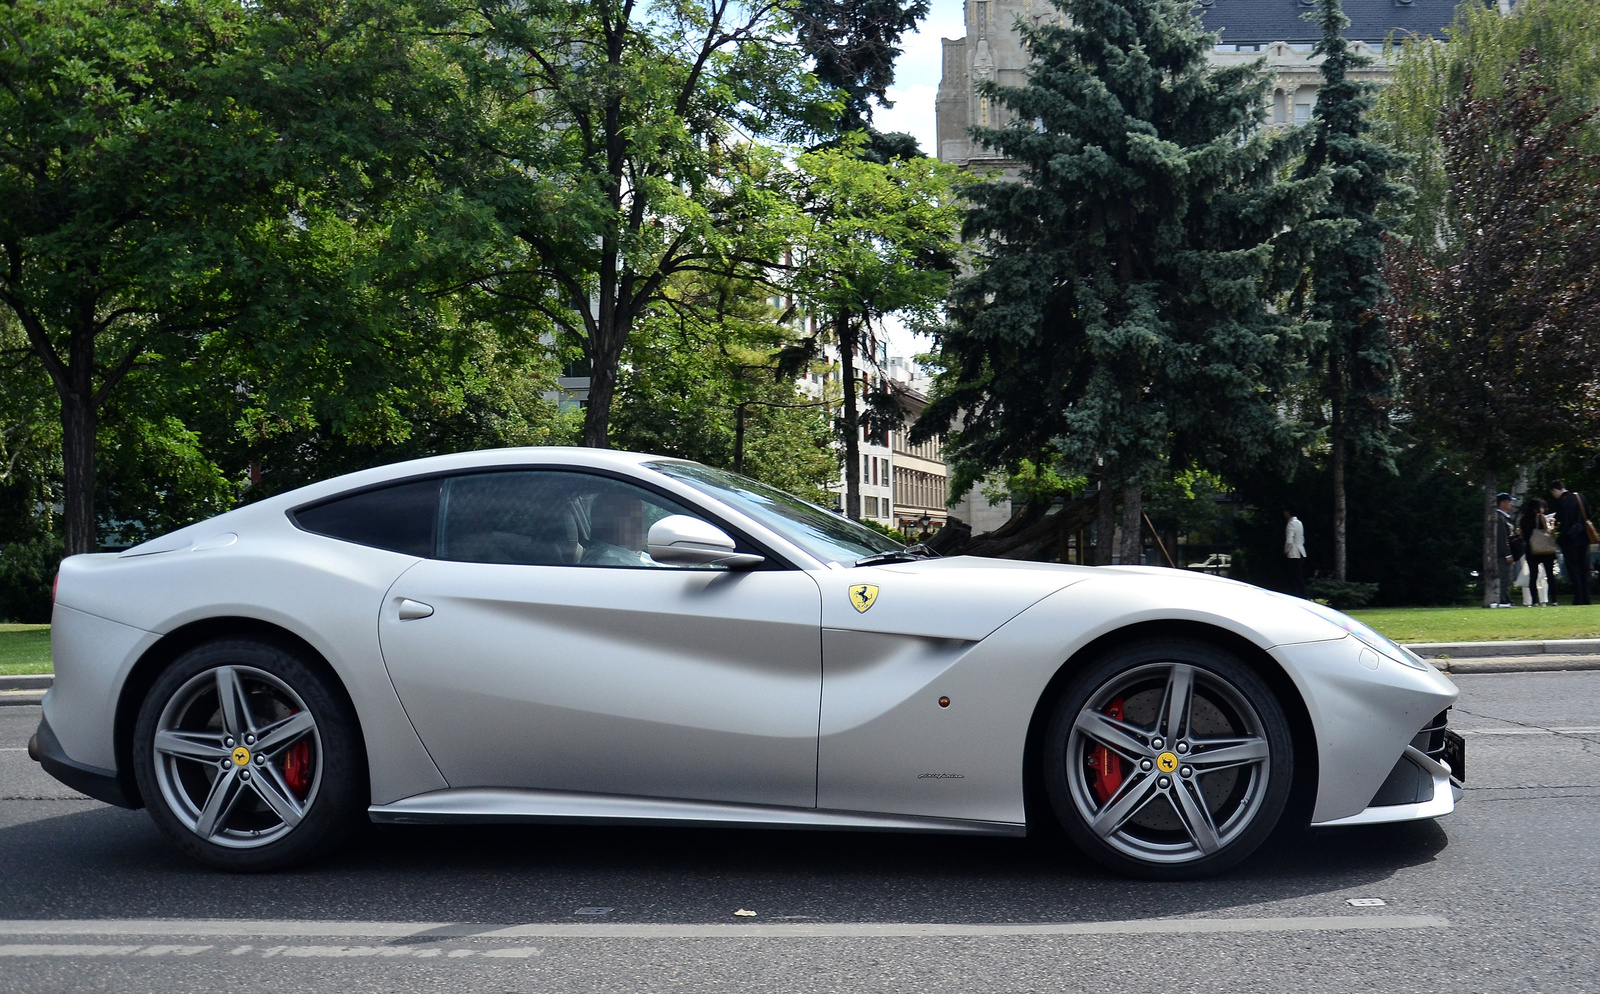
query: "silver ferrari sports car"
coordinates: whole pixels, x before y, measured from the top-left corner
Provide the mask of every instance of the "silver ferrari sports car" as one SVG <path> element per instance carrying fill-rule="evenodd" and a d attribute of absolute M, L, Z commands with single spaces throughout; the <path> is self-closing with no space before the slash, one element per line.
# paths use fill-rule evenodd
<path fill-rule="evenodd" d="M 1461 739 L 1445 726 L 1457 688 L 1432 666 L 1362 624 L 1324 607 L 1218 577 L 1155 567 L 1092 567 L 934 556 L 754 480 L 683 460 L 580 448 L 527 448 L 435 457 L 356 473 L 254 503 L 119 553 L 72 556 L 59 569 L 52 634 L 55 680 L 29 753 L 60 781 L 111 804 L 145 808 L 177 846 L 211 865 L 244 871 L 282 867 L 328 849 L 360 823 L 519 821 L 858 829 L 1015 835 L 1056 826 L 1089 855 L 1120 872 L 1164 879 L 1214 873 L 1247 856 L 1282 821 L 1331 826 L 1436 818 L 1453 810 L 1465 764 Z"/>

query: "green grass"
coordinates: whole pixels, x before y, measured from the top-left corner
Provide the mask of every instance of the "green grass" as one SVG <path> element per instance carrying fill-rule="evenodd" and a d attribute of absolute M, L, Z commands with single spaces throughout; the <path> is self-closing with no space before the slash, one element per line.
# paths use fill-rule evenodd
<path fill-rule="evenodd" d="M 1540 607 L 1525 608 L 1520 606 L 1509 609 L 1491 610 L 1478 607 L 1368 609 L 1347 612 L 1397 642 L 1452 642 L 1600 638 L 1600 605 Z"/>
<path fill-rule="evenodd" d="M 0 624 L 0 675 L 14 675 L 52 672 L 49 625 L 10 624 Z"/>

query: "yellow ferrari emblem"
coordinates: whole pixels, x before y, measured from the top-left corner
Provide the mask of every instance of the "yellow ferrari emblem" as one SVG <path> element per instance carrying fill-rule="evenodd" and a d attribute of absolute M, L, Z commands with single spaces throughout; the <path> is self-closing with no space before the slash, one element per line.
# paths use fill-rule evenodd
<path fill-rule="evenodd" d="M 243 746 L 239 746 L 233 750 L 232 756 L 232 760 L 237 766 L 242 767 L 247 766 L 251 760 L 251 754 L 249 750 Z"/>
<path fill-rule="evenodd" d="M 852 605 L 859 613 L 864 613 L 874 605 L 878 595 L 879 586 L 870 584 L 859 584 L 849 587 L 849 598 Z"/>
<path fill-rule="evenodd" d="M 1165 773 L 1170 773 L 1177 769 L 1178 763 L 1178 758 L 1174 753 L 1168 752 L 1163 752 L 1157 758 L 1156 763 L 1158 768 Z"/>

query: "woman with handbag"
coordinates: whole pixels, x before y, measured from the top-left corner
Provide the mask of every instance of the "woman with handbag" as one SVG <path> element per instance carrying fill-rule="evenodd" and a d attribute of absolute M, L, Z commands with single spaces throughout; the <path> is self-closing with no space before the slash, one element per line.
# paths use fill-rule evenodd
<path fill-rule="evenodd" d="M 1523 587 L 1524 605 L 1534 603 L 1546 607 L 1549 603 L 1549 591 L 1553 585 L 1553 572 L 1558 546 L 1547 515 L 1544 501 L 1534 497 L 1525 499 L 1519 523 L 1519 531 L 1524 543 L 1527 580 Z"/>

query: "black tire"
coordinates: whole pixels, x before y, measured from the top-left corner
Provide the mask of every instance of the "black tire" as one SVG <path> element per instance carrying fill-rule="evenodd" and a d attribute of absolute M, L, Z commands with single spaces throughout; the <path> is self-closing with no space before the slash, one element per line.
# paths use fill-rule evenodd
<path fill-rule="evenodd" d="M 1215 645 L 1198 640 L 1162 638 L 1123 644 L 1092 661 L 1067 685 L 1053 707 L 1041 751 L 1041 777 L 1057 821 L 1073 842 L 1089 856 L 1121 874 L 1157 880 L 1191 879 L 1221 873 L 1249 855 L 1273 832 L 1285 809 L 1294 779 L 1293 737 L 1284 709 L 1262 677 L 1239 657 Z M 1169 726 L 1169 702 L 1188 685 L 1190 708 L 1177 714 L 1175 739 Z"/>
<path fill-rule="evenodd" d="M 156 824 L 182 851 L 215 868 L 238 872 L 272 871 L 295 865 L 333 849 L 363 822 L 369 794 L 366 760 L 358 723 L 346 696 L 320 668 L 285 646 L 249 638 L 225 638 L 199 645 L 182 654 L 154 683 L 141 706 L 133 737 L 133 767 L 140 791 Z M 235 687 L 233 708 L 224 716 L 223 687 Z"/>

